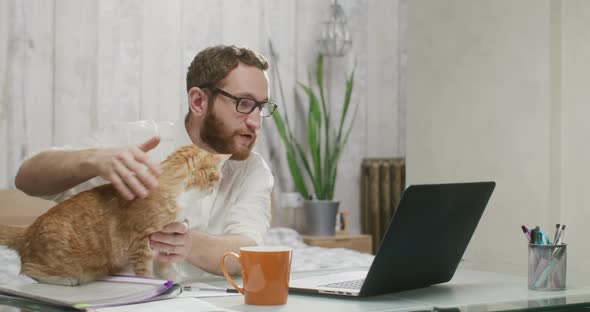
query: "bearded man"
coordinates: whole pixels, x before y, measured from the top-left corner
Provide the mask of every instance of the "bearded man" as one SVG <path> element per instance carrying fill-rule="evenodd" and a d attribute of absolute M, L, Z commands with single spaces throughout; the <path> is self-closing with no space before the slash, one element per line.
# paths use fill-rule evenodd
<path fill-rule="evenodd" d="M 150 236 L 151 248 L 157 252 L 158 260 L 180 264 L 186 277 L 197 279 L 207 273 L 221 274 L 221 257 L 225 251 L 239 252 L 239 248 L 259 244 L 270 223 L 270 196 L 274 181 L 270 170 L 260 155 L 252 151 L 263 119 L 273 113 L 277 105 L 269 101 L 268 63 L 261 55 L 247 48 L 220 45 L 207 48 L 198 53 L 189 67 L 186 79 L 188 99 L 188 112 L 182 121 L 174 123 L 149 120 L 114 124 L 101 130 L 80 147 L 53 148 L 34 155 L 22 164 L 15 179 L 15 185 L 25 193 L 59 202 L 87 189 L 106 183 L 112 183 L 121 196 L 129 200 L 147 197 L 150 191 L 158 187 L 157 177 L 161 172 L 159 162 L 176 149 L 192 143 L 212 153 L 232 155 L 222 166 L 222 179 L 215 190 L 205 198 L 187 195 L 178 200 L 181 212 L 177 219 L 189 222 L 173 222 Z M 241 271 L 236 263 L 228 263 L 229 273 L 236 274 Z"/>

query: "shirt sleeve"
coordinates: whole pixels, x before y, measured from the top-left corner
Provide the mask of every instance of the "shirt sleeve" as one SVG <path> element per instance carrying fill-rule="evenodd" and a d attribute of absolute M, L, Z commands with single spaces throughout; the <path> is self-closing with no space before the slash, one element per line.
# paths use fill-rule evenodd
<path fill-rule="evenodd" d="M 59 203 L 77 194 L 90 189 L 94 187 L 102 185 L 108 182 L 100 177 L 96 177 L 75 186 L 60 193 L 49 195 L 44 196 L 40 196 L 41 198 Z M 93 148 L 102 146 L 95 136 L 91 136 L 84 139 L 78 144 L 74 145 L 70 145 L 58 147 L 53 147 L 49 150 L 71 150 Z"/>
<path fill-rule="evenodd" d="M 122 122 L 114 123 L 95 132 L 90 137 L 86 137 L 77 144 L 72 146 L 55 147 L 51 150 L 67 150 L 108 147 L 120 147 L 132 144 L 138 144 L 146 140 L 155 135 L 160 135 L 162 125 L 170 127 L 169 123 L 163 123 L 159 124 L 154 121 L 148 120 L 133 122 Z M 100 177 L 95 177 L 80 184 L 61 193 L 41 197 L 45 199 L 60 202 L 65 200 L 77 194 L 95 187 L 108 183 L 108 181 Z"/>
<path fill-rule="evenodd" d="M 225 227 L 224 234 L 238 234 L 243 235 L 253 240 L 258 245 L 262 245 L 264 235 L 270 226 L 271 210 L 271 194 L 274 183 L 274 179 L 270 170 L 260 155 L 253 153 L 253 159 L 246 169 L 235 200 L 230 207 L 225 219 Z"/>

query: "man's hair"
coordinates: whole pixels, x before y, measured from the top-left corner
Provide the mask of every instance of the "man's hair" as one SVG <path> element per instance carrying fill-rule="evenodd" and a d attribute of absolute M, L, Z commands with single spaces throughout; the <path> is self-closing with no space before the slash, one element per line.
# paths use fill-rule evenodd
<path fill-rule="evenodd" d="M 189 66 L 186 79 L 187 93 L 192 87 L 215 86 L 229 74 L 229 72 L 236 68 L 240 62 L 247 65 L 256 67 L 264 71 L 268 69 L 268 63 L 262 55 L 250 49 L 233 45 L 229 46 L 223 45 L 219 45 L 205 48 L 197 54 Z"/>

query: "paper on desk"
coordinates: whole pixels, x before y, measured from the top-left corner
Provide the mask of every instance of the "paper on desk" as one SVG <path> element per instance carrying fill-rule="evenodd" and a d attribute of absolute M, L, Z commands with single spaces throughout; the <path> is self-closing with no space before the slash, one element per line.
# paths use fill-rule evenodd
<path fill-rule="evenodd" d="M 205 301 L 194 298 L 176 298 L 172 299 L 155 301 L 144 303 L 97 309 L 92 311 L 107 312 L 135 312 L 139 311 L 146 312 L 167 312 L 171 311 L 180 312 L 223 312 L 232 311 L 215 305 Z"/>
<path fill-rule="evenodd" d="M 238 293 L 229 293 L 225 292 L 225 288 L 223 288 L 204 283 L 191 283 L 189 284 L 183 284 L 182 287 L 190 286 L 192 290 L 183 290 L 183 292 L 176 297 L 179 298 L 200 298 L 213 297 L 236 296 L 242 295 Z"/>

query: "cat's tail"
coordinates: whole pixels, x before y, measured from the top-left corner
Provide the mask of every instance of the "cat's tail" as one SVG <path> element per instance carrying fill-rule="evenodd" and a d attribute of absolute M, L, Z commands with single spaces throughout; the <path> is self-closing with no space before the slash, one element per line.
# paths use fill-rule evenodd
<path fill-rule="evenodd" d="M 18 249 L 24 242 L 25 238 L 25 234 L 27 227 L 12 226 L 6 225 L 0 225 L 0 245 L 4 245 L 12 249 Z"/>

